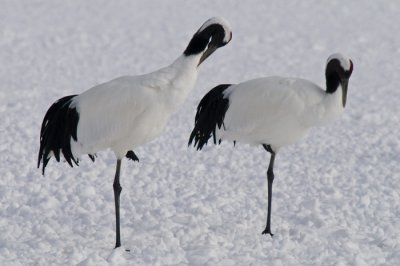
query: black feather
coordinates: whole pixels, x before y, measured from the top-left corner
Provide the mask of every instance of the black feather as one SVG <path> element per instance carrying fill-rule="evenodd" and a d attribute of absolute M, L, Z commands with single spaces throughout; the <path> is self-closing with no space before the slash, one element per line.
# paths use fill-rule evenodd
<path fill-rule="evenodd" d="M 50 159 L 50 153 L 52 152 L 55 158 L 59 162 L 60 160 L 60 150 L 64 157 L 72 168 L 74 162 L 78 166 L 78 160 L 73 155 L 71 151 L 71 137 L 77 142 L 77 128 L 79 119 L 79 115 L 75 107 L 71 109 L 70 105 L 72 100 L 76 95 L 71 95 L 62 98 L 55 102 L 47 111 L 42 123 L 40 137 L 40 145 L 38 157 L 38 169 L 42 160 L 42 166 L 43 164 L 42 172 L 44 176 L 45 169 Z"/>
<path fill-rule="evenodd" d="M 189 139 L 189 144 L 190 146 L 194 139 L 194 146 L 197 146 L 197 150 L 201 150 L 204 145 L 206 145 L 210 137 L 213 136 L 213 140 L 214 144 L 217 144 L 216 133 L 216 128 L 220 129 L 223 125 L 224 118 L 229 106 L 229 100 L 224 97 L 224 91 L 232 84 L 221 84 L 212 89 L 203 97 L 198 106 L 197 111 L 195 118 L 195 125 Z M 220 140 L 217 142 L 220 143 Z"/>
<path fill-rule="evenodd" d="M 205 28 L 201 31 L 196 32 L 193 36 L 183 54 L 187 56 L 198 54 L 204 51 L 210 43 L 211 43 L 217 47 L 220 47 L 226 45 L 226 41 L 224 44 L 223 40 L 225 37 L 225 31 L 222 25 L 218 24 L 211 24 Z"/>

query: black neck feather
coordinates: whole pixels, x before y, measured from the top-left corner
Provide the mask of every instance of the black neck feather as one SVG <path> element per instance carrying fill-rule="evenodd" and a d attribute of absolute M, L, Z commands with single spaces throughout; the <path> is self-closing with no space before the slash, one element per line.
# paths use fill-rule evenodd
<path fill-rule="evenodd" d="M 223 40 L 225 36 L 225 31 L 222 25 L 218 24 L 211 24 L 202 30 L 195 33 L 184 52 L 185 55 L 188 56 L 198 54 L 204 51 L 210 43 L 218 47 L 222 46 L 224 45 Z"/>
<path fill-rule="evenodd" d="M 338 74 L 336 73 L 330 73 L 330 74 L 326 76 L 326 92 L 329 93 L 333 93 L 336 91 L 340 84 L 340 78 Z"/>
<path fill-rule="evenodd" d="M 195 34 L 192 38 L 184 52 L 185 55 L 188 56 L 198 54 L 205 50 L 208 44 L 209 40 L 209 38 L 205 38 L 207 37 L 201 35 Z"/>

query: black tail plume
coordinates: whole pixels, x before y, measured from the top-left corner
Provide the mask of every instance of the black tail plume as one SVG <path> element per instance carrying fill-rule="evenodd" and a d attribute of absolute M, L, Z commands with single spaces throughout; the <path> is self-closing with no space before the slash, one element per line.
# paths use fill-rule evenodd
<path fill-rule="evenodd" d="M 223 124 L 225 114 L 229 106 L 229 100 L 226 98 L 224 98 L 224 91 L 232 84 L 222 84 L 217 86 L 212 89 L 203 97 L 198 106 L 197 111 L 195 118 L 195 125 L 193 130 L 190 136 L 188 145 L 191 145 L 194 139 L 194 146 L 197 146 L 197 150 L 201 150 L 204 145 L 206 145 L 210 137 L 213 136 L 214 144 L 217 144 L 216 133 L 216 128 L 220 129 Z M 219 144 L 221 140 L 217 143 Z"/>
<path fill-rule="evenodd" d="M 77 95 L 71 95 L 62 98 L 55 102 L 48 110 L 43 120 L 40 136 L 40 145 L 38 157 L 38 169 L 42 160 L 42 173 L 44 176 L 45 168 L 50 159 L 50 153 L 52 152 L 57 161 L 60 162 L 60 150 L 71 167 L 73 167 L 72 161 L 77 165 L 79 160 L 75 159 L 71 151 L 71 137 L 77 142 L 77 127 L 79 119 L 79 115 L 75 108 L 71 108 L 70 106 L 72 99 Z"/>

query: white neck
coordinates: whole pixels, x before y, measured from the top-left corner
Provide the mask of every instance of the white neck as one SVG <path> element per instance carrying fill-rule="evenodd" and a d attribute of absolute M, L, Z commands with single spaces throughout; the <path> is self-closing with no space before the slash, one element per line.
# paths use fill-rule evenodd
<path fill-rule="evenodd" d="M 322 125 L 327 123 L 333 120 L 339 116 L 344 110 L 342 102 L 342 97 L 343 91 L 341 85 L 340 85 L 334 93 L 327 93 L 323 90 L 320 91 L 321 95 L 321 99 L 318 103 L 311 107 L 305 115 L 304 120 L 307 126 L 311 126 Z"/>
<path fill-rule="evenodd" d="M 343 90 L 341 84 L 334 93 L 325 93 L 325 96 L 321 104 L 322 105 L 324 110 L 322 114 L 323 114 L 321 118 L 320 124 L 324 124 L 333 120 L 339 116 L 344 110 L 343 104 L 342 101 L 343 94 Z"/>
<path fill-rule="evenodd" d="M 182 54 L 182 55 L 175 60 L 172 64 L 151 74 L 157 74 L 157 79 L 162 79 L 163 86 L 160 87 L 161 92 L 167 94 L 163 98 L 169 109 L 170 108 L 176 110 L 184 101 L 194 86 L 197 79 L 198 73 L 198 65 L 201 55 L 202 54 L 196 55 L 186 56 Z"/>

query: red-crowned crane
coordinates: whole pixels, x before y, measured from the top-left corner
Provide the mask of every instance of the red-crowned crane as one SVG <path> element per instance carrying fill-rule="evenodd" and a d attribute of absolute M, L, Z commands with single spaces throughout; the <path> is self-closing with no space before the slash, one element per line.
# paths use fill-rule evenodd
<path fill-rule="evenodd" d="M 169 118 L 185 100 L 188 94 L 195 84 L 198 74 L 198 67 L 203 61 L 219 48 L 226 45 L 232 39 L 232 34 L 229 24 L 225 19 L 215 17 L 206 21 L 193 36 L 184 52 L 170 65 L 148 74 L 133 76 L 122 76 L 105 83 L 96 86 L 78 95 L 73 95 L 64 97 L 55 102 L 47 111 L 42 124 L 40 136 L 40 145 L 38 157 L 38 168 L 42 162 L 43 176 L 49 160 L 53 155 L 59 163 L 61 152 L 70 166 L 78 165 L 80 155 L 88 154 L 93 161 L 96 152 L 110 148 L 114 153 L 117 159 L 115 179 L 113 184 L 115 203 L 116 227 L 116 248 L 121 246 L 120 231 L 120 214 L 119 209 L 121 188 L 119 180 L 120 174 L 121 160 L 126 157 L 134 161 L 140 161 L 132 150 L 152 140 L 161 134 Z"/>
<path fill-rule="evenodd" d="M 272 185 L 274 178 L 273 168 L 276 155 L 280 148 L 298 141 L 303 138 L 309 128 L 322 124 L 336 117 L 342 113 L 345 107 L 349 79 L 353 70 L 353 64 L 350 59 L 340 54 L 333 54 L 328 58 L 326 66 L 326 90 L 307 80 L 296 78 L 290 78 L 274 76 L 256 79 L 233 85 L 229 84 L 224 84 L 217 86 L 211 90 L 203 97 L 198 106 L 195 118 L 195 124 L 189 140 L 189 146 L 194 140 L 194 146 L 200 151 L 212 135 L 214 144 L 218 144 L 223 140 L 260 145 L 271 154 L 267 175 L 268 185 L 268 210 L 266 227 L 262 234 L 268 234 L 272 236 L 271 229 L 271 213 Z"/>

